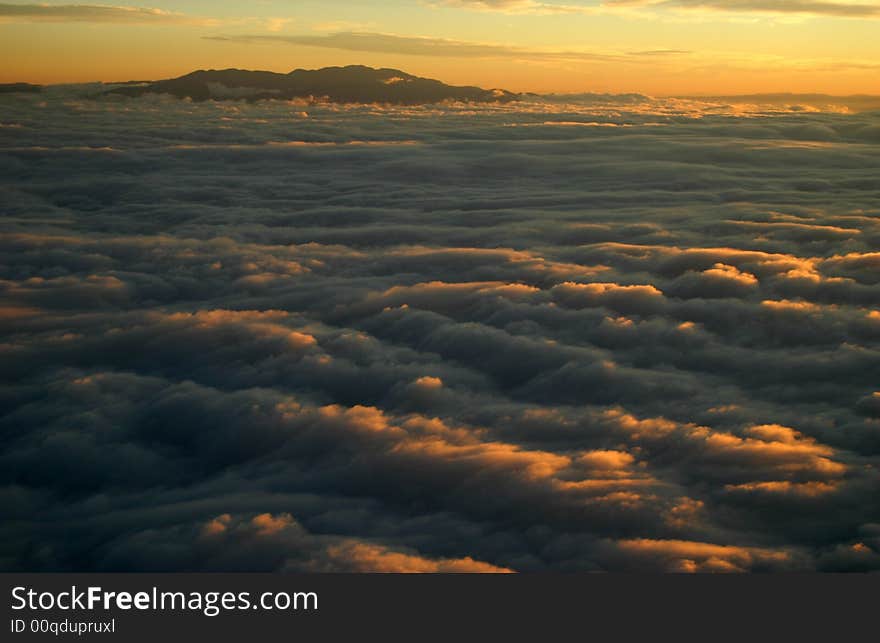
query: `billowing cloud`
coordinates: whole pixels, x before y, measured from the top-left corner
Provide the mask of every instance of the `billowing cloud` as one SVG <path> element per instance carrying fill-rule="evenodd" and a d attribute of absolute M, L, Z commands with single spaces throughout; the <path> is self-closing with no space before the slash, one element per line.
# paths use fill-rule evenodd
<path fill-rule="evenodd" d="M 0 567 L 7 570 L 504 572 L 509 571 L 863 571 L 880 569 L 880 401 L 875 374 L 880 366 L 878 114 L 828 111 L 802 99 L 731 101 L 588 95 L 528 100 L 509 105 L 345 106 L 313 101 L 178 101 L 166 96 L 94 99 L 91 88 L 49 87 L 41 94 L 1 98 L 0 177 L 4 215 L 0 229 L 0 426 L 5 444 L 0 460 Z"/>
<path fill-rule="evenodd" d="M 680 573 L 711 572 L 725 573 L 752 570 L 797 569 L 797 564 L 793 555 L 787 552 L 746 547 L 720 546 L 708 543 L 667 540 L 632 539 L 620 541 L 614 544 L 614 548 L 627 559 L 633 569 L 652 568 L 656 571 L 663 571 Z"/>
<path fill-rule="evenodd" d="M 510 573 L 508 569 L 498 567 L 466 557 L 458 559 L 429 559 L 412 552 L 391 550 L 387 547 L 354 539 L 343 539 L 312 534 L 307 531 L 289 514 L 264 513 L 250 517 L 222 514 L 203 524 L 199 534 L 193 536 L 194 546 L 216 556 L 226 548 L 237 550 L 252 549 L 275 550 L 277 565 L 273 571 L 302 572 L 451 573 Z"/>

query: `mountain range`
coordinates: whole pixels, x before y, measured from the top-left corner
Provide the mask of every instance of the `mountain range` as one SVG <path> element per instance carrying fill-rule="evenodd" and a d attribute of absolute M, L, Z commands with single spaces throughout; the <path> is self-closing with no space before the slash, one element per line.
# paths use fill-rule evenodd
<path fill-rule="evenodd" d="M 395 69 L 376 69 L 364 66 L 347 66 L 308 70 L 298 69 L 286 74 L 262 71 L 250 71 L 237 69 L 215 70 L 201 70 L 173 79 L 126 85 L 112 89 L 107 93 L 128 96 L 141 96 L 145 94 L 166 94 L 199 101 L 230 99 L 260 100 L 265 99 L 311 99 L 342 103 L 427 104 L 450 100 L 468 102 L 509 102 L 519 99 L 519 95 L 500 89 L 486 89 L 470 86 L 451 86 L 436 80 L 418 77 Z"/>
<path fill-rule="evenodd" d="M 298 69 L 287 74 L 237 69 L 213 70 L 199 70 L 177 78 L 157 81 L 135 80 L 125 82 L 81 84 L 91 96 L 125 96 L 136 97 L 151 94 L 165 94 L 197 101 L 233 99 L 255 101 L 269 99 L 299 99 L 343 103 L 380 103 L 406 105 L 430 104 L 446 101 L 485 103 L 538 99 L 557 103 L 608 102 L 636 104 L 651 100 L 648 96 L 637 94 L 551 94 L 515 93 L 500 89 L 485 89 L 474 86 L 452 86 L 436 80 L 415 76 L 399 70 L 353 65 L 312 70 Z M 837 112 L 842 107 L 853 112 L 880 111 L 880 95 L 835 96 L 822 94 L 780 94 L 678 96 L 677 98 L 728 103 L 750 103 L 794 109 L 799 105 Z M 18 82 L 0 84 L 0 94 L 28 94 L 39 93 L 54 87 Z"/>

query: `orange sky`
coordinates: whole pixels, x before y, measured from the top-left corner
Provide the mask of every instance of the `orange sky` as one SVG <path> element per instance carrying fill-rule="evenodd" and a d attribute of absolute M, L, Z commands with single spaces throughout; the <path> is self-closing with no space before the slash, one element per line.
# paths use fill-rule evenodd
<path fill-rule="evenodd" d="M 0 3 L 0 82 L 27 81 L 41 83 L 151 79 L 176 76 L 198 68 L 236 67 L 282 71 L 353 63 L 397 68 L 450 82 L 503 87 L 514 91 L 561 92 L 645 92 L 659 95 L 769 92 L 880 93 L 880 3 L 865 0 L 804 2 L 800 0 L 739 2 L 732 0 L 629 0 L 541 2 L 534 0 L 342 0 L 334 3 L 270 1 L 254 4 L 190 0 L 186 2 L 153 2 L 148 8 L 92 5 Z"/>

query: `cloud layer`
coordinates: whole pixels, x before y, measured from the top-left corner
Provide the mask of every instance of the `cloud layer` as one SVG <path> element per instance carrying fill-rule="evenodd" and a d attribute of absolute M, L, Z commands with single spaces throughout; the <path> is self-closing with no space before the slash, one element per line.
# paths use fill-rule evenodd
<path fill-rule="evenodd" d="M 281 102 L 196 104 L 159 97 L 91 100 L 88 88 L 50 88 L 43 94 L 0 98 L 2 223 L 0 242 L 0 425 L 4 446 L 0 460 L 0 565 L 5 570 L 514 571 L 563 570 L 714 571 L 874 570 L 880 568 L 880 253 L 879 197 L 880 116 L 820 111 L 810 104 L 760 104 L 584 95 L 509 105 L 398 108 Z"/>

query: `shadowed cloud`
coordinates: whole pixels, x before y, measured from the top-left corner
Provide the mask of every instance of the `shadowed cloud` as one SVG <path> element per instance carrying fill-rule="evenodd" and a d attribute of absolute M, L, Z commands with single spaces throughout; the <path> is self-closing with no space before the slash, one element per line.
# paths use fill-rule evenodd
<path fill-rule="evenodd" d="M 94 87 L 47 87 L 41 94 L 2 95 L 0 176 L 4 215 L 0 229 L 0 507 L 0 567 L 6 570 L 388 572 L 624 571 L 695 572 L 867 571 L 880 569 L 880 398 L 875 375 L 880 365 L 880 260 L 878 114 L 769 102 L 598 95 L 525 97 L 519 102 L 343 103 L 305 99 L 251 101 L 240 95 L 195 102 L 163 94 L 94 96 Z"/>

